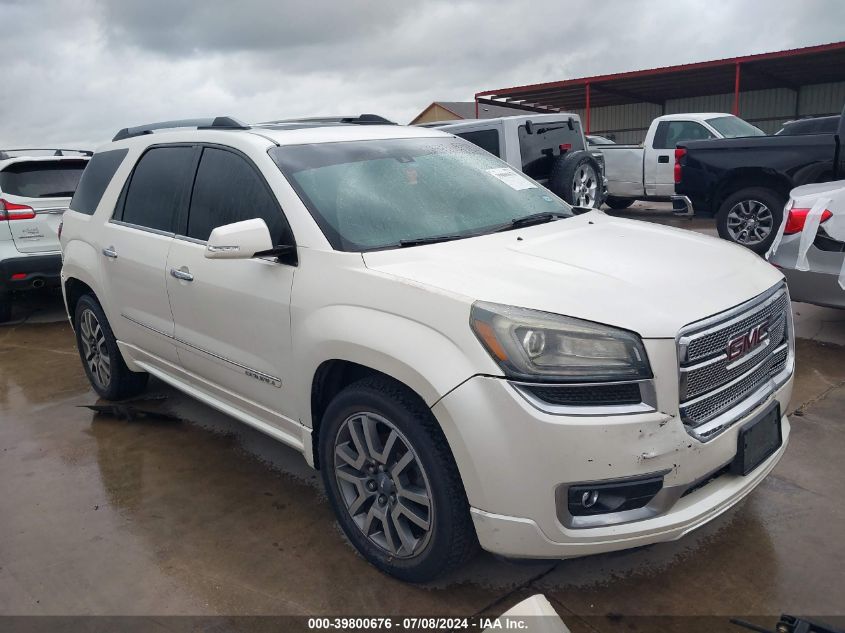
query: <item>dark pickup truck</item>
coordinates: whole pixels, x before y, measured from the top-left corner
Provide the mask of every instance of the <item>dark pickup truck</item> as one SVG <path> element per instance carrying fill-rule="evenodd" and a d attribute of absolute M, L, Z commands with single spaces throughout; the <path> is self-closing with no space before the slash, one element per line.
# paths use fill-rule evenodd
<path fill-rule="evenodd" d="M 680 215 L 716 216 L 718 233 L 722 238 L 741 244 L 761 254 L 766 252 L 774 239 L 783 218 L 783 209 L 793 188 L 801 185 L 845 178 L 845 109 L 836 133 L 716 139 L 680 143 L 675 150 L 675 194 L 672 198 L 674 211 Z"/>

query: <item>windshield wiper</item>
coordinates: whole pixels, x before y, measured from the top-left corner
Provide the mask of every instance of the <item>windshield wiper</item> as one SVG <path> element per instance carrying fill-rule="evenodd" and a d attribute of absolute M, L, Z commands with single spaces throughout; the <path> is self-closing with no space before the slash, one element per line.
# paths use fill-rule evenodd
<path fill-rule="evenodd" d="M 570 217 L 569 215 L 557 212 L 542 212 L 514 219 L 497 230 L 499 232 L 541 224 L 550 222 L 558 219 Z"/>
<path fill-rule="evenodd" d="M 434 236 L 417 238 L 400 240 L 398 245 L 401 247 L 409 247 L 451 241 L 465 238 L 470 236 L 466 235 L 442 235 L 440 236 Z"/>

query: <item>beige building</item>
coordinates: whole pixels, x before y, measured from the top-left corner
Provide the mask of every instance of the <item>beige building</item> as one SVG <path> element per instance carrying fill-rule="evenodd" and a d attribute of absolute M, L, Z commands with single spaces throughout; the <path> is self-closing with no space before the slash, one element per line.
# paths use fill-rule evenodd
<path fill-rule="evenodd" d="M 476 104 L 473 100 L 466 102 L 433 102 L 409 122 L 410 125 L 429 123 L 437 121 L 444 121 L 481 118 L 490 118 L 523 114 L 525 110 L 494 105 L 478 104 L 478 111 L 476 115 Z"/>

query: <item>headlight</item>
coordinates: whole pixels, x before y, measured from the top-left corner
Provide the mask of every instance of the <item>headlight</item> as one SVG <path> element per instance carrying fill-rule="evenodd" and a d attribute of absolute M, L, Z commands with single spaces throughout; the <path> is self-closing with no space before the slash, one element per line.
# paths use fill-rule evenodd
<path fill-rule="evenodd" d="M 589 382 L 624 381 L 647 379 L 653 377 L 641 338 L 635 333 L 587 321 L 534 310 L 483 302 L 475 302 L 471 312 L 471 327 L 480 341 L 509 377 L 532 381 Z"/>

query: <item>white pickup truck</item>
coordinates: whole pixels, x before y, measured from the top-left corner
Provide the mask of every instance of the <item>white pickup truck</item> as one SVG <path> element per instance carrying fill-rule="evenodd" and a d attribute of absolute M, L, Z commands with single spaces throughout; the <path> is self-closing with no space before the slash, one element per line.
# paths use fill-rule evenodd
<path fill-rule="evenodd" d="M 600 144 L 592 148 L 603 153 L 607 180 L 607 196 L 604 203 L 614 209 L 625 209 L 637 200 L 669 201 L 674 192 L 675 178 L 674 150 L 677 144 L 685 141 L 754 136 L 765 136 L 762 130 L 733 115 L 721 113 L 687 113 L 661 116 L 652 121 L 642 145 Z"/>

